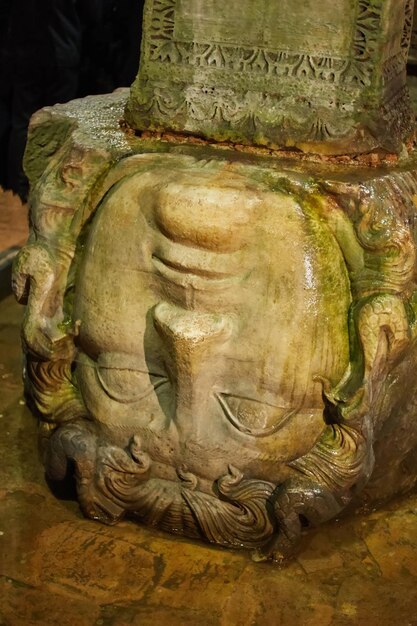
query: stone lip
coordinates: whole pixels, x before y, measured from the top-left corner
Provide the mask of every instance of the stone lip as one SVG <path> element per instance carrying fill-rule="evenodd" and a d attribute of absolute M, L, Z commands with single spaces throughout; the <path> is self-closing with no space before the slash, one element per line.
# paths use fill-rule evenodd
<path fill-rule="evenodd" d="M 328 1 L 316 6 L 313 16 L 306 3 L 266 3 L 262 0 L 224 3 L 214 0 L 202 8 L 174 0 L 146 0 L 140 71 L 131 91 L 125 114 L 128 122 L 135 130 L 174 131 L 218 141 L 269 147 L 274 149 L 295 148 L 303 152 L 330 155 L 356 154 L 379 150 L 399 154 L 414 139 L 414 121 L 406 81 L 406 62 L 411 32 L 413 4 L 410 0 L 355 0 L 330 17 Z M 300 32 L 299 23 L 308 25 L 311 32 Z M 265 16 L 273 21 L 265 25 Z M 242 31 L 236 27 L 241 22 Z"/>

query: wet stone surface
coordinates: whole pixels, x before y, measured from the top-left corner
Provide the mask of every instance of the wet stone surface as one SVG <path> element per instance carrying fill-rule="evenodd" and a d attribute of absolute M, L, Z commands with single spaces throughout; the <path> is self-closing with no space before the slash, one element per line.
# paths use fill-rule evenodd
<path fill-rule="evenodd" d="M 73 500 L 54 495 L 46 483 L 38 456 L 36 440 L 36 422 L 22 401 L 19 326 L 23 310 L 10 297 L 0 304 L 0 438 L 1 442 L 0 525 L 0 625 L 5 626 L 93 625 L 125 626 L 166 624 L 172 626 L 237 626 L 277 624 L 284 626 L 417 625 L 417 494 L 398 500 L 379 510 L 330 523 L 306 535 L 295 560 L 281 568 L 273 564 L 255 564 L 247 555 L 175 538 L 126 521 L 114 527 L 106 527 L 84 519 Z"/>

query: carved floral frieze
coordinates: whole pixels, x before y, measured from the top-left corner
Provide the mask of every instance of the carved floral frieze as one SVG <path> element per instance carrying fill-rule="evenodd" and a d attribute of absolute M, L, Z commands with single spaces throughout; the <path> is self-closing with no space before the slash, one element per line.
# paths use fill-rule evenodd
<path fill-rule="evenodd" d="M 291 4 L 291 11 L 285 4 L 247 0 L 235 16 L 232 5 L 216 2 L 211 13 L 205 2 L 203 15 L 200 5 L 177 0 L 149 0 L 145 13 L 146 34 L 143 43 L 141 66 L 127 109 L 128 121 L 137 129 L 174 130 L 237 143 L 252 143 L 277 147 L 294 146 L 305 151 L 339 154 L 365 152 L 379 147 L 394 152 L 413 135 L 411 109 L 405 82 L 405 68 L 412 28 L 413 0 L 358 0 L 333 15 L 325 3 L 314 17 L 305 3 Z M 253 25 L 253 41 L 242 42 L 242 36 L 230 36 L 231 23 L 246 13 L 261 22 L 257 31 Z M 259 32 L 269 26 L 271 35 L 259 44 Z M 296 27 L 297 23 L 310 25 L 301 34 Z M 206 29 L 198 26 L 206 20 Z M 249 28 L 247 18 L 243 26 Z M 370 97 L 375 104 L 370 108 Z"/>

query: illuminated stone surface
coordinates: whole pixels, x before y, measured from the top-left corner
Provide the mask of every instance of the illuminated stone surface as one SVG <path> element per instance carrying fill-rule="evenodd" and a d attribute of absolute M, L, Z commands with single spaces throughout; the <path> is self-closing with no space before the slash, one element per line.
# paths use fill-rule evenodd
<path fill-rule="evenodd" d="M 146 0 L 145 26 L 140 69 L 132 90 L 126 113 L 128 122 L 138 130 L 172 130 L 234 143 L 263 145 L 276 148 L 295 147 L 303 151 L 327 154 L 355 154 L 379 149 L 399 153 L 414 134 L 413 118 L 406 83 L 406 62 L 411 33 L 414 0 L 339 0 L 336 7 L 331 0 L 314 3 L 307 1 L 242 0 L 238 2 L 182 0 Z"/>
<path fill-rule="evenodd" d="M 417 480 L 414 376 L 416 359 L 415 236 L 417 168 L 414 158 L 382 169 L 304 163 L 206 145 L 141 139 L 118 126 L 127 95 L 123 91 L 109 96 L 89 98 L 38 112 L 32 122 L 25 167 L 31 179 L 31 237 L 14 266 L 14 289 L 19 300 L 27 303 L 22 332 L 27 360 L 27 391 L 39 415 L 46 470 L 52 479 L 63 480 L 71 461 L 76 470 L 78 496 L 84 514 L 112 524 L 125 514 L 162 529 L 226 546 L 253 549 L 256 558 L 282 558 L 292 552 L 305 522 L 313 526 L 362 501 L 374 502 L 412 488 Z"/>

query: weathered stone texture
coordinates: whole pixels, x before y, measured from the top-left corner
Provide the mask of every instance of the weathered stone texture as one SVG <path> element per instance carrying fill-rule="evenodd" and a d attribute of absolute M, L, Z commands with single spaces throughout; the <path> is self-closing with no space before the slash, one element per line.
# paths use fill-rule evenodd
<path fill-rule="evenodd" d="M 400 153 L 414 135 L 413 119 L 406 82 L 406 63 L 411 33 L 414 0 L 349 0 L 310 2 L 255 0 L 197 2 L 193 0 L 146 0 L 145 26 L 140 69 L 132 89 L 126 112 L 127 119 L 134 129 L 171 130 L 234 143 L 263 145 L 278 148 L 295 147 L 303 151 L 327 154 L 354 154 L 378 150 Z"/>
<path fill-rule="evenodd" d="M 417 601 L 417 494 L 397 500 L 378 511 L 333 521 L 304 535 L 298 557 L 282 568 L 250 562 L 246 554 L 218 549 L 127 522 L 111 528 L 81 518 L 67 491 L 58 499 L 46 483 L 35 443 L 37 427 L 36 421 L 22 402 L 21 357 L 18 339 L 23 309 L 10 299 L 2 301 L 0 309 L 0 362 L 3 366 L 0 411 L 1 486 L 0 491 L 0 622 L 6 626 L 151 626 L 162 624 L 173 626 L 238 626 L 276 624 L 283 626 L 385 626 L 414 624 Z"/>
<path fill-rule="evenodd" d="M 111 524 L 127 514 L 157 527 L 222 545 L 258 549 L 257 558 L 280 558 L 290 552 L 301 531 L 301 519 L 315 525 L 340 513 L 348 504 L 357 504 L 363 487 L 366 501 L 375 501 L 412 487 L 417 478 L 413 462 L 416 448 L 414 372 L 416 356 L 416 224 L 417 168 L 415 157 L 382 169 L 300 163 L 205 145 L 141 139 L 119 127 L 127 92 L 107 96 L 77 101 L 38 112 L 31 124 L 27 162 L 33 186 L 31 198 L 31 238 L 14 265 L 14 288 L 19 301 L 27 303 L 22 333 L 27 360 L 27 390 L 40 417 L 42 446 L 48 474 L 57 481 L 65 476 L 70 459 L 75 465 L 79 500 L 85 515 Z"/>

